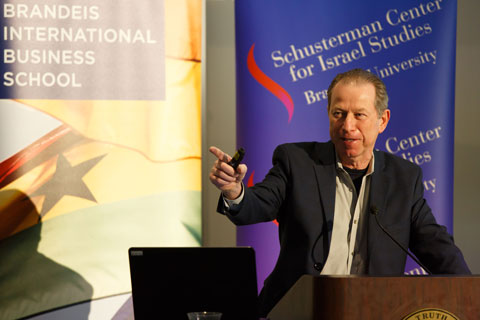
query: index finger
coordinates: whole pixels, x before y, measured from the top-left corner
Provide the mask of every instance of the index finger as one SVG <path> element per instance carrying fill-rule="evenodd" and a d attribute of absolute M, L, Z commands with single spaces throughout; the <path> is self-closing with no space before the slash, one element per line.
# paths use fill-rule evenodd
<path fill-rule="evenodd" d="M 223 162 L 228 162 L 231 157 L 225 153 L 220 149 L 214 146 L 211 146 L 209 149 L 210 152 L 214 155 L 220 160 L 225 161 Z"/>

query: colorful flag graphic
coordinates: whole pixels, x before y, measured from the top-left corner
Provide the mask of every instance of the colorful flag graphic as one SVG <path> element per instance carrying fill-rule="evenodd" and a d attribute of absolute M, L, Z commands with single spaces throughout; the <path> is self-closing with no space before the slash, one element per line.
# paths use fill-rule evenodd
<path fill-rule="evenodd" d="M 134 246 L 198 246 L 201 242 L 201 108 L 200 104 L 201 64 L 201 1 L 166 1 L 164 2 L 165 54 L 165 101 L 132 100 L 31 100 L 0 100 L 0 126 L 11 121 L 8 114 L 28 114 L 28 120 L 14 118 L 18 126 L 29 122 L 21 131 L 30 139 L 1 138 L 4 157 L 0 159 L 0 286 L 0 319 L 16 319 L 87 301 L 100 299 L 131 292 L 127 248 Z M 153 9 L 147 19 L 161 19 Z M 39 6 L 48 5 L 50 1 L 43 1 Z M 151 61 L 142 61 L 147 67 Z M 114 12 L 116 6 L 108 4 Z"/>

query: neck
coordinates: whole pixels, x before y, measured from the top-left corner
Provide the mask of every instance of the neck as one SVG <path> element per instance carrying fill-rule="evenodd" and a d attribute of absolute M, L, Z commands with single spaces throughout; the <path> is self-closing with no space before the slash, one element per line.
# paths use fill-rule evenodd
<path fill-rule="evenodd" d="M 340 160 L 342 164 L 342 166 L 350 169 L 361 170 L 366 169 L 369 165 L 371 161 L 372 157 L 371 155 L 368 159 L 354 159 L 350 158 L 342 159 L 340 156 Z"/>

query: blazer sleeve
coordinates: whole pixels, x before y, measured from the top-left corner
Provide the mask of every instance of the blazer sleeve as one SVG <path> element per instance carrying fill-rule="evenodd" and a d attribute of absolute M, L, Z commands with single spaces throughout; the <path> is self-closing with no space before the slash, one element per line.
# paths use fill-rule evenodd
<path fill-rule="evenodd" d="M 418 167 L 416 183 L 414 190 L 414 198 L 412 210 L 412 215 L 410 239 L 410 248 L 415 255 L 435 274 L 471 274 L 469 269 L 460 250 L 454 243 L 453 237 L 448 233 L 446 228 L 438 224 L 430 209 L 424 197 L 423 181 L 421 169 Z"/>
<path fill-rule="evenodd" d="M 243 201 L 233 210 L 230 210 L 225 206 L 221 195 L 218 203 L 217 210 L 218 212 L 226 215 L 231 221 L 237 225 L 244 225 L 270 221 L 277 219 L 281 207 L 282 207 L 289 184 L 289 180 L 290 164 L 287 149 L 285 145 L 280 145 L 275 149 L 272 160 L 273 166 L 267 174 L 263 181 L 245 189 Z"/>

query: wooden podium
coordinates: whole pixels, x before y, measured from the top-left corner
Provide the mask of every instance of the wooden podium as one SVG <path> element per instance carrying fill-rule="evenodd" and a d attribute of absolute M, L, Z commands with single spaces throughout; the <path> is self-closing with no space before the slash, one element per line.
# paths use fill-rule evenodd
<path fill-rule="evenodd" d="M 480 276 L 409 276 L 387 277 L 363 276 L 317 276 L 303 275 L 287 293 L 271 312 L 268 318 L 272 320 L 315 320 L 319 319 L 338 320 L 372 319 L 413 320 L 480 320 Z"/>

